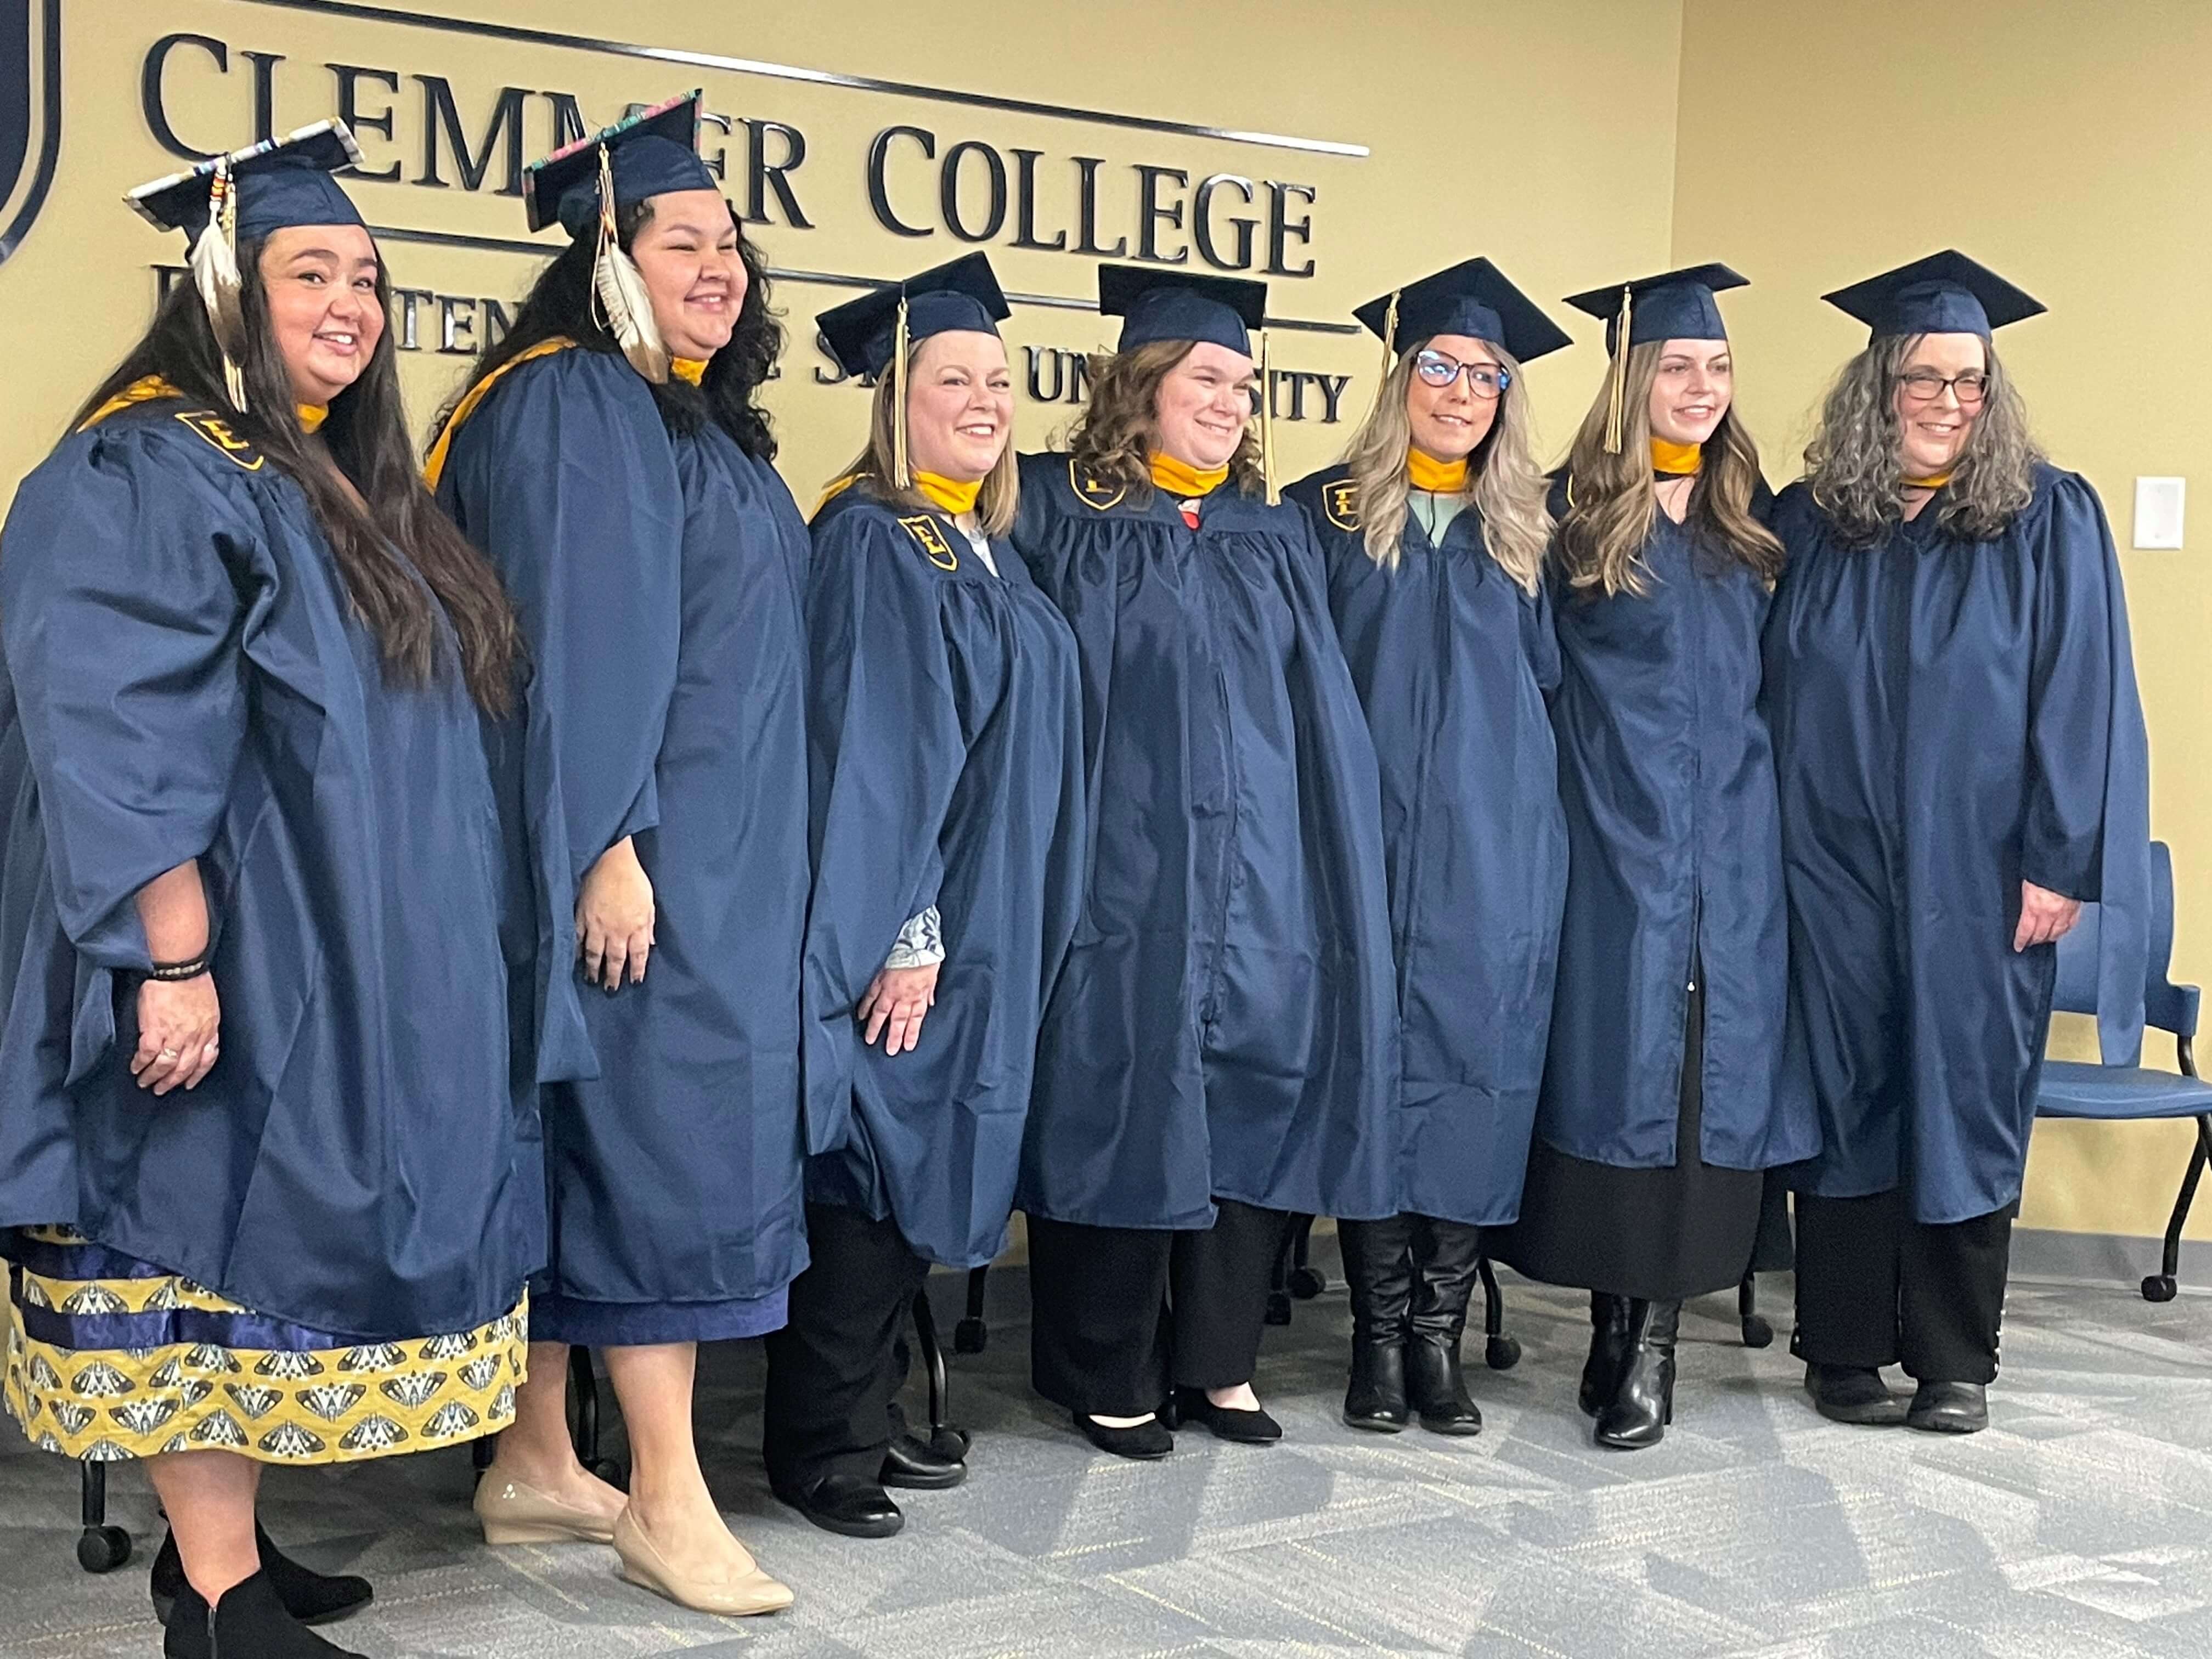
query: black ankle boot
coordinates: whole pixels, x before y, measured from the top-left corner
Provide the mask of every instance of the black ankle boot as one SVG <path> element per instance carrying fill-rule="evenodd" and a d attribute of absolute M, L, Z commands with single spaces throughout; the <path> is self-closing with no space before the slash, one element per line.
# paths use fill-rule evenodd
<path fill-rule="evenodd" d="M 351 1575 L 322 1575 L 282 1554 L 257 1522 L 256 1536 L 261 1568 L 288 1612 L 303 1624 L 313 1626 L 334 1622 L 356 1613 L 373 1599 L 373 1589 L 366 1580 Z M 173 1532 L 167 1534 L 150 1569 L 149 1593 L 158 1620 L 166 1625 L 171 1607 L 187 1582 Z"/>
<path fill-rule="evenodd" d="M 1589 1356 L 1583 1371 L 1577 1398 L 1582 1412 L 1593 1419 L 1599 1417 L 1617 1390 L 1628 1344 L 1630 1303 L 1627 1297 L 1593 1291 L 1590 1297 L 1592 1333 Z"/>
<path fill-rule="evenodd" d="M 1339 1234 L 1353 1317 L 1352 1367 L 1342 1419 L 1350 1427 L 1397 1433 L 1410 1421 L 1406 1382 L 1407 1324 L 1413 1291 L 1409 1218 L 1402 1215 L 1376 1222 L 1340 1221 Z"/>
<path fill-rule="evenodd" d="M 1462 1370 L 1461 1340 L 1481 1256 L 1481 1235 L 1479 1227 L 1425 1218 L 1418 1224 L 1413 1291 L 1406 1362 L 1406 1399 L 1425 1429 L 1444 1435 L 1469 1436 L 1480 1432 L 1481 1415 L 1467 1392 Z"/>
<path fill-rule="evenodd" d="M 164 1622 L 164 1659 L 365 1659 L 364 1656 L 339 1648 L 307 1628 L 288 1611 L 265 1570 L 225 1591 L 213 1609 L 188 1582 L 180 1589 Z"/>
<path fill-rule="evenodd" d="M 1670 1420 L 1676 1366 L 1675 1350 L 1680 1302 L 1635 1299 L 1631 1302 L 1627 1349 L 1614 1395 L 1601 1413 L 1595 1433 L 1595 1443 L 1615 1449 L 1639 1449 L 1659 1443 Z"/>

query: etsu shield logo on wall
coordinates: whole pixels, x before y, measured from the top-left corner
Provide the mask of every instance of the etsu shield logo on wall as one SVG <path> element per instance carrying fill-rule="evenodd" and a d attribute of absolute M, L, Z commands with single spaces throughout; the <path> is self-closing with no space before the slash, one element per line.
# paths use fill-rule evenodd
<path fill-rule="evenodd" d="M 46 200 L 52 182 L 61 137 L 61 83 L 60 0 L 0 0 L 0 262 L 4 262 L 21 245 Z"/>

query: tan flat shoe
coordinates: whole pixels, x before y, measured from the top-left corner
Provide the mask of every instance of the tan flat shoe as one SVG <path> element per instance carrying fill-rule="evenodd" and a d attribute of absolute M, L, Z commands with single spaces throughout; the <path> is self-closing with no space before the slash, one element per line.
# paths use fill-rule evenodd
<path fill-rule="evenodd" d="M 621 1561 L 621 1576 L 627 1581 L 692 1609 L 735 1618 L 780 1611 L 790 1606 L 794 1597 L 791 1589 L 761 1571 L 741 1544 L 737 1547 L 748 1565 L 741 1573 L 697 1577 L 681 1572 L 667 1562 L 625 1508 L 614 1524 L 612 1543 Z"/>
<path fill-rule="evenodd" d="M 487 1543 L 493 1546 L 574 1542 L 611 1543 L 614 1537 L 613 1523 L 590 1510 L 561 1502 L 526 1484 L 487 1473 L 477 1484 L 472 1503 Z"/>

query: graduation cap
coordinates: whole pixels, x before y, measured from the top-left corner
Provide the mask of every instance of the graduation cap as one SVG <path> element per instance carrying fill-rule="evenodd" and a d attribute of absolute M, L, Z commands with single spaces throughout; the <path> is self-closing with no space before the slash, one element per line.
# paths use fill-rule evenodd
<path fill-rule="evenodd" d="M 279 229 L 309 225 L 363 225 L 359 211 L 331 174 L 363 159 L 349 130 L 342 121 L 325 120 L 271 140 L 212 158 L 188 172 L 151 181 L 126 193 L 125 203 L 159 228 L 185 231 L 192 239 L 187 267 L 207 314 L 222 362 L 226 392 L 234 408 L 243 414 L 247 407 L 241 367 L 246 351 L 246 326 L 237 243 L 261 239 Z"/>
<path fill-rule="evenodd" d="M 1565 302 L 1585 313 L 1607 320 L 1607 343 L 1611 358 L 1606 453 L 1619 453 L 1621 447 L 1628 353 L 1632 347 L 1674 338 L 1725 341 L 1728 337 L 1715 295 L 1717 292 L 1749 285 L 1747 278 L 1723 264 L 1707 263 L 1570 295 Z"/>
<path fill-rule="evenodd" d="M 1101 264 L 1098 273 L 1098 307 L 1102 314 L 1124 319 L 1116 349 L 1121 352 L 1161 341 L 1211 343 L 1247 356 L 1254 356 L 1249 331 L 1260 330 L 1261 340 L 1257 358 L 1262 468 L 1269 505 L 1279 501 L 1274 477 L 1267 342 L 1264 325 L 1267 285 L 1261 282 L 1139 265 Z"/>
<path fill-rule="evenodd" d="M 1354 317 L 1382 341 L 1384 362 L 1377 394 L 1402 354 L 1416 343 L 1447 334 L 1465 336 L 1500 347 L 1522 363 L 1571 344 L 1572 341 L 1487 258 L 1477 257 L 1425 276 L 1355 308 Z"/>
<path fill-rule="evenodd" d="M 696 151 L 702 90 L 695 90 L 647 109 L 569 144 L 525 168 L 523 182 L 527 225 L 534 232 L 557 220 L 572 237 L 580 237 L 596 223 L 601 209 L 603 173 L 611 176 L 615 207 L 627 207 L 662 193 L 720 187 Z"/>
<path fill-rule="evenodd" d="M 2047 308 L 2027 294 L 1955 249 L 1948 249 L 1826 295 L 1824 300 L 1870 326 L 1872 337 L 1930 333 L 1972 333 L 1988 340 L 1993 330 L 2044 313 Z"/>
<path fill-rule="evenodd" d="M 215 214 L 235 201 L 235 237 L 258 240 L 276 229 L 309 225 L 362 225 L 359 211 L 332 174 L 362 161 L 362 152 L 344 123 L 326 119 L 288 135 L 208 160 L 191 169 L 140 185 L 126 194 L 126 204 L 159 229 L 182 231 L 197 240 Z M 216 204 L 219 178 L 225 202 Z"/>

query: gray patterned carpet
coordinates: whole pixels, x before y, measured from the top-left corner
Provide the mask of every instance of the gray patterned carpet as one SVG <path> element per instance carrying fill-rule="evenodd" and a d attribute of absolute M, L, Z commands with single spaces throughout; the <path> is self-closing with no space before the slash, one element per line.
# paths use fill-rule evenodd
<path fill-rule="evenodd" d="M 1489 1426 L 1473 1442 L 1357 1434 L 1336 1422 L 1346 1315 L 1337 1289 L 1269 1334 L 1261 1388 L 1289 1434 L 1277 1448 L 1236 1448 L 1188 1433 L 1167 1463 L 1139 1467 L 1096 1455 L 1027 1391 L 1021 1275 L 996 1278 L 989 1352 L 956 1362 L 956 1414 L 979 1432 L 970 1482 L 954 1492 L 908 1494 L 907 1532 L 890 1542 L 850 1542 L 808 1528 L 774 1504 L 757 1468 L 758 1358 L 750 1344 L 715 1353 L 700 1417 L 717 1489 L 740 1534 L 799 1597 L 789 1613 L 740 1625 L 686 1613 L 615 1579 L 611 1553 L 586 1547 L 486 1551 L 472 1531 L 468 1455 L 457 1451 L 270 1478 L 270 1528 L 317 1565 L 372 1576 L 377 1604 L 332 1633 L 374 1656 L 742 1655 L 750 1659 L 974 1659 L 1006 1656 L 1462 1656 L 1517 1659 L 1759 1656 L 1759 1659 L 2202 1658 L 2212 1652 L 2212 1295 L 2150 1307 L 2126 1284 L 2015 1283 L 1991 1431 L 1965 1440 L 1829 1426 L 1813 1414 L 1781 1344 L 1759 1353 L 1739 1346 L 1731 1304 L 1716 1298 L 1686 1318 L 1678 1423 L 1661 1449 L 1623 1456 L 1594 1449 L 1571 1396 L 1587 1325 L 1577 1297 L 1506 1279 L 1510 1326 L 1527 1351 L 1516 1370 L 1474 1376 Z M 159 1527 L 141 1477 L 118 1475 L 112 1511 L 141 1540 L 132 1565 L 101 1579 L 75 1568 L 75 1468 L 33 1451 L 0 1430 L 0 1655 L 33 1659 L 158 1654 L 143 1576 Z"/>

